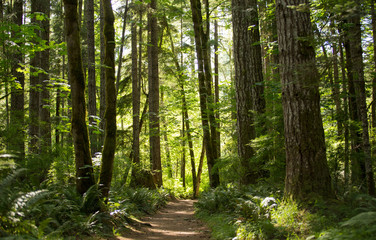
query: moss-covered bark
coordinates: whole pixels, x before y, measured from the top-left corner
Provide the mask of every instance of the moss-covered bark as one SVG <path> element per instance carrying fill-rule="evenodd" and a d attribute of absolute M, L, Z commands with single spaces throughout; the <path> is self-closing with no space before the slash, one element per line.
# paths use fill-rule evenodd
<path fill-rule="evenodd" d="M 72 134 L 75 152 L 76 177 L 77 191 L 82 194 L 86 192 L 89 188 L 95 184 L 94 180 L 91 155 L 90 150 L 90 145 L 87 126 L 86 123 L 86 112 L 85 89 L 85 81 L 82 64 L 79 24 L 77 8 L 78 4 L 77 0 L 64 0 L 65 16 L 66 36 L 68 55 L 68 64 L 71 87 L 72 111 L 72 117 L 71 121 L 72 125 Z"/>
<path fill-rule="evenodd" d="M 108 195 L 111 184 L 113 168 L 113 165 L 116 147 L 116 132 L 117 128 L 116 123 L 116 97 L 115 74 L 115 59 L 114 55 L 115 47 L 115 42 L 114 17 L 111 2 L 110 0 L 102 0 L 104 13 L 104 27 L 105 49 L 105 56 L 104 63 L 106 67 L 105 73 L 106 107 L 104 119 L 105 119 L 105 134 L 104 145 L 102 153 L 102 163 L 99 182 L 101 193 L 103 198 L 108 199 Z"/>

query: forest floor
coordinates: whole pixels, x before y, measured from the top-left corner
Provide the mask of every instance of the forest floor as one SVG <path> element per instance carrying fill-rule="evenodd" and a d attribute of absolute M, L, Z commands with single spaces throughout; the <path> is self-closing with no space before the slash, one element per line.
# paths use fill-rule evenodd
<path fill-rule="evenodd" d="M 132 230 L 121 237 L 116 238 L 120 240 L 139 240 L 143 239 L 164 240 L 173 240 L 184 239 L 195 240 L 210 239 L 210 229 L 194 216 L 194 200 L 173 200 L 168 203 L 167 206 L 163 208 L 153 215 L 143 217 L 140 224 L 136 224 Z"/>

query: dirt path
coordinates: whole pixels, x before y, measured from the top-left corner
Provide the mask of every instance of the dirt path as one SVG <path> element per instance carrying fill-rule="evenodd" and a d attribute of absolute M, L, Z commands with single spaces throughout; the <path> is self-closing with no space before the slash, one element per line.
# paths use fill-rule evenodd
<path fill-rule="evenodd" d="M 141 220 L 146 224 L 142 224 L 130 233 L 118 238 L 120 240 L 139 240 L 143 239 L 164 240 L 175 240 L 184 239 L 195 240 L 210 239 L 210 232 L 207 227 L 203 225 L 204 224 L 194 217 L 194 200 L 176 200 L 168 203 L 166 207 L 162 209 L 156 214 L 152 216 L 146 216 Z"/>

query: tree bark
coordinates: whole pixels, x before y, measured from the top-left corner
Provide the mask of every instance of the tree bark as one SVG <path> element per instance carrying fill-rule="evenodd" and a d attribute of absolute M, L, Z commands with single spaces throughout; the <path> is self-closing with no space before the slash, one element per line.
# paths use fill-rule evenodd
<path fill-rule="evenodd" d="M 235 81 L 237 109 L 237 123 L 238 145 L 238 152 L 243 170 L 244 170 L 241 182 L 245 184 L 255 183 L 260 176 L 261 165 L 251 162 L 254 155 L 254 151 L 250 144 L 256 138 L 255 121 L 255 115 L 251 112 L 256 112 L 261 115 L 265 110 L 265 100 L 263 96 L 263 89 L 262 84 L 263 80 L 262 71 L 260 38 L 258 26 L 257 0 L 233 0 L 232 4 L 234 47 Z"/>
<path fill-rule="evenodd" d="M 132 175 L 135 181 L 137 180 L 136 176 L 138 171 L 140 167 L 140 147 L 139 143 L 140 139 L 139 138 L 140 128 L 139 124 L 140 114 L 140 90 L 138 74 L 138 65 L 137 42 L 137 26 L 135 22 L 132 22 L 131 29 L 131 49 L 132 67 L 131 72 L 132 70 L 132 101 L 133 129 L 132 152 L 132 156 L 133 168 Z M 138 183 L 135 184 L 138 185 Z"/>
<path fill-rule="evenodd" d="M 220 132 L 220 120 L 219 105 L 220 101 L 219 92 L 219 55 L 218 48 L 219 44 L 218 29 L 218 22 L 219 21 L 215 20 L 214 25 L 214 75 L 214 99 L 216 111 L 215 113 L 216 125 L 216 145 L 218 157 L 218 159 L 221 155 L 221 151 Z"/>
<path fill-rule="evenodd" d="M 119 54 L 118 66 L 117 70 L 116 83 L 117 94 L 119 90 L 120 79 L 121 77 L 121 72 L 122 62 L 123 52 L 125 37 L 126 22 L 129 8 L 128 7 L 128 0 L 126 0 L 126 3 L 124 11 L 123 22 L 122 32 L 121 39 Z"/>
<path fill-rule="evenodd" d="M 50 50 L 47 48 L 40 53 L 40 67 L 43 71 L 39 76 L 39 81 L 41 85 L 40 100 L 40 134 L 41 140 L 40 153 L 46 153 L 50 152 L 51 146 L 51 122 L 50 111 L 51 105 L 50 98 L 49 83 L 50 79 L 49 75 L 50 67 Z M 41 23 L 41 38 L 45 43 L 48 47 L 50 36 L 50 25 L 49 21 L 50 15 L 50 0 L 41 0 L 40 4 L 42 13 L 44 13 L 46 17 Z M 48 166 L 52 164 L 52 160 L 49 161 Z M 49 166 L 46 170 L 48 171 Z"/>
<path fill-rule="evenodd" d="M 88 87 L 88 105 L 89 123 L 92 127 L 90 129 L 91 152 L 93 156 L 99 149 L 97 138 L 97 134 L 92 129 L 97 127 L 97 123 L 95 117 L 93 117 L 97 115 L 96 98 L 96 80 L 95 57 L 95 43 L 94 20 L 94 0 L 85 0 L 85 17 L 87 36 L 86 34 L 87 50 L 87 65 L 88 73 L 87 77 Z"/>
<path fill-rule="evenodd" d="M 102 162 L 99 181 L 99 186 L 103 197 L 107 201 L 112 179 L 113 165 L 116 147 L 116 132 L 117 128 L 116 123 L 116 100 L 115 71 L 115 35 L 114 22 L 115 20 L 111 4 L 111 0 L 103 0 L 104 20 L 105 53 L 104 63 L 106 67 L 105 76 L 106 101 L 105 120 L 105 136 L 102 154 Z"/>
<path fill-rule="evenodd" d="M 15 49 L 15 53 L 13 51 L 11 71 L 14 80 L 11 85 L 11 94 L 10 121 L 10 125 L 9 129 L 10 133 L 8 145 L 10 150 L 18 156 L 22 165 L 25 155 L 25 146 L 24 121 L 25 115 L 24 106 L 25 102 L 24 97 L 24 91 L 25 77 L 23 73 L 18 71 L 21 66 L 19 65 L 24 63 L 24 58 L 22 53 L 19 49 Z M 22 26 L 23 22 L 23 5 L 22 0 L 15 0 L 13 6 L 13 17 L 12 22 L 18 26 Z M 16 33 L 12 31 L 12 36 L 15 37 Z"/>
<path fill-rule="evenodd" d="M 80 194 L 84 194 L 89 188 L 95 184 L 94 180 L 90 147 L 87 125 L 86 124 L 86 112 L 85 89 L 85 81 L 82 63 L 80 37 L 80 32 L 79 30 L 80 26 L 78 14 L 78 4 L 77 0 L 64 0 L 65 16 L 66 36 L 68 55 L 68 67 L 71 86 L 72 108 L 72 131 L 75 153 L 76 177 L 76 186 L 77 190 Z"/>
<path fill-rule="evenodd" d="M 285 195 L 294 199 L 303 200 L 307 200 L 311 197 L 321 196 L 325 198 L 330 198 L 334 197 L 332 190 L 330 177 L 326 157 L 325 141 L 322 120 L 320 111 L 319 76 L 316 68 L 314 47 L 312 46 L 313 36 L 309 11 L 299 11 L 291 6 L 308 7 L 309 0 L 276 0 L 276 12 L 278 32 L 278 38 L 280 58 L 280 74 L 282 86 L 282 99 L 284 118 L 286 158 L 286 168 Z"/>
<path fill-rule="evenodd" d="M 149 98 L 149 120 L 150 142 L 150 159 L 152 164 L 152 168 L 155 180 L 155 182 L 158 187 L 162 186 L 162 170 L 161 166 L 160 143 L 160 132 L 159 109 L 159 86 L 158 53 L 158 28 L 156 12 L 157 10 L 157 0 L 151 0 L 149 13 L 148 14 L 148 30 L 149 34 L 148 55 L 148 64 Z"/>
<path fill-rule="evenodd" d="M 104 2 L 100 1 L 100 61 L 101 65 L 100 72 L 100 112 L 100 120 L 101 118 L 100 124 L 101 134 L 99 144 L 99 146 L 103 146 L 104 138 L 105 119 L 104 118 L 106 106 L 105 81 L 105 72 L 106 68 L 104 66 L 105 53 L 104 26 L 103 3 Z"/>
<path fill-rule="evenodd" d="M 28 149 L 29 153 L 33 153 L 37 154 L 39 147 L 39 141 L 40 137 L 39 132 L 39 110 L 40 112 L 39 103 L 40 94 L 39 91 L 39 76 L 38 69 L 40 66 L 40 52 L 36 51 L 33 55 L 30 56 L 30 80 L 29 103 L 29 127 L 28 131 L 29 137 Z M 38 0 L 31 0 L 31 13 L 41 12 L 40 5 Z M 39 26 L 40 22 L 36 20 L 36 17 L 31 18 L 31 23 Z M 40 35 L 39 30 L 34 30 L 35 34 L 38 38 Z"/>
<path fill-rule="evenodd" d="M 208 62 L 208 38 L 205 34 L 202 26 L 203 24 L 201 10 L 201 4 L 200 0 L 190 0 L 192 13 L 192 17 L 194 28 L 196 52 L 198 64 L 198 78 L 199 84 L 200 106 L 204 143 L 205 143 L 208 168 L 209 174 L 210 185 L 213 189 L 219 185 L 219 171 L 213 169 L 217 159 L 216 145 L 213 146 L 213 139 L 215 137 L 213 130 L 214 126 L 212 126 L 214 113 L 212 110 L 213 108 L 213 104 L 211 92 L 211 73 L 209 64 L 204 64 Z"/>
<path fill-rule="evenodd" d="M 349 33 L 349 38 L 351 59 L 352 65 L 351 72 L 353 79 L 357 109 L 360 116 L 361 125 L 362 129 L 362 146 L 364 154 L 364 158 L 367 189 L 368 194 L 375 195 L 375 187 L 370 145 L 368 127 L 367 105 L 366 100 L 366 95 L 364 73 L 363 52 L 362 47 L 360 13 L 360 0 L 355 1 L 357 10 L 355 14 L 353 14 L 350 20 Z"/>

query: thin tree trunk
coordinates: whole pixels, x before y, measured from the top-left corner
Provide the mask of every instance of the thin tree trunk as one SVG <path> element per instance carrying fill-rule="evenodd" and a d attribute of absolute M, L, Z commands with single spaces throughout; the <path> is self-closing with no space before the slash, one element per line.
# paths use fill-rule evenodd
<path fill-rule="evenodd" d="M 201 179 L 202 172 L 204 159 L 205 155 L 205 149 L 206 151 L 204 140 L 202 144 L 202 149 L 201 151 L 199 164 L 197 173 L 197 177 L 195 191 L 194 196 L 198 197 L 199 195 L 199 191 L 200 187 Z"/>
<path fill-rule="evenodd" d="M 77 190 L 80 194 L 84 194 L 89 188 L 95 184 L 94 179 L 88 132 L 86 120 L 85 81 L 82 64 L 80 37 L 80 32 L 79 30 L 80 26 L 77 8 L 78 4 L 77 0 L 64 0 L 65 16 L 66 36 L 68 55 L 68 65 L 71 88 L 72 104 L 72 134 L 74 143 L 76 172 L 76 183 Z"/>
<path fill-rule="evenodd" d="M 158 187 L 162 186 L 162 170 L 161 166 L 160 145 L 160 131 L 159 108 L 159 86 L 158 53 L 158 28 L 156 12 L 157 8 L 157 0 L 151 0 L 150 6 L 150 10 L 148 14 L 148 30 L 149 34 L 148 55 L 148 68 L 149 90 L 149 120 L 150 142 L 150 155 L 155 182 Z"/>
<path fill-rule="evenodd" d="M 9 129 L 11 132 L 8 143 L 9 149 L 19 156 L 20 162 L 22 165 L 25 155 L 25 145 L 24 143 L 25 137 L 23 129 L 24 127 L 24 120 L 25 116 L 24 107 L 25 100 L 24 99 L 24 90 L 25 78 L 24 74 L 16 70 L 21 67 L 19 66 L 24 63 L 23 54 L 17 48 L 12 55 L 12 63 L 11 70 L 12 76 L 14 80 L 11 85 L 11 96 L 10 121 L 10 125 Z M 13 6 L 13 23 L 21 27 L 23 23 L 23 7 L 22 0 L 15 0 Z M 16 33 L 12 31 L 12 36 L 15 37 Z"/>
<path fill-rule="evenodd" d="M 220 131 L 220 124 L 219 105 L 220 101 L 219 94 L 219 56 L 218 47 L 219 43 L 218 32 L 218 22 L 219 21 L 215 20 L 214 25 L 214 43 L 215 41 L 214 48 L 214 73 L 215 75 L 214 80 L 215 98 L 216 110 L 217 110 L 215 115 L 217 128 L 216 131 L 216 144 L 218 156 L 219 157 L 221 156 L 221 152 Z"/>
<path fill-rule="evenodd" d="M 341 84 L 343 89 L 342 96 L 343 94 L 344 110 L 344 117 L 343 115 L 344 123 L 344 139 L 345 143 L 344 148 L 344 182 L 345 188 L 347 188 L 349 184 L 349 174 L 350 176 L 349 166 L 349 123 L 348 125 L 349 119 L 349 115 L 348 111 L 349 107 L 348 100 L 347 81 L 346 76 L 346 70 L 345 65 L 344 54 L 342 44 L 342 39 L 341 37 L 339 41 L 340 61 L 342 80 Z"/>
<path fill-rule="evenodd" d="M 46 49 L 41 52 L 40 66 L 43 71 L 39 76 L 39 81 L 42 87 L 40 95 L 40 123 L 41 121 L 40 129 L 41 145 L 40 150 L 42 153 L 46 153 L 50 152 L 51 146 L 51 124 L 50 109 L 51 104 L 49 86 L 50 76 L 49 78 L 50 64 L 50 53 L 49 49 Z M 50 33 L 50 25 L 49 21 L 50 13 L 50 0 L 41 0 L 41 8 L 42 12 L 46 15 L 47 19 L 41 21 L 41 38 L 47 46 L 49 45 Z M 48 166 L 52 164 L 52 160 L 49 161 Z M 46 170 L 48 171 L 49 166 Z"/>
<path fill-rule="evenodd" d="M 97 123 L 95 117 L 97 115 L 96 98 L 96 80 L 95 57 L 95 44 L 94 21 L 94 0 L 85 0 L 85 16 L 87 36 L 86 35 L 87 49 L 87 61 L 88 73 L 87 77 L 88 87 L 88 104 L 89 124 L 92 126 L 90 130 L 90 135 L 92 155 L 94 155 L 99 149 L 97 135 L 94 131 L 93 127 L 97 127 Z"/>
<path fill-rule="evenodd" d="M 111 0 L 103 0 L 104 20 L 105 53 L 104 63 L 106 67 L 105 76 L 106 101 L 105 120 L 105 134 L 104 145 L 102 155 L 102 162 L 99 180 L 99 185 L 102 195 L 102 197 L 108 201 L 108 196 L 111 184 L 116 145 L 116 97 L 115 74 L 115 35 L 114 22 L 115 20 L 111 4 Z"/>
<path fill-rule="evenodd" d="M 186 187 L 186 178 L 185 174 L 186 170 L 186 150 L 185 133 L 185 118 L 183 113 L 182 115 L 182 122 L 181 139 L 182 150 L 181 163 L 181 173 L 180 175 L 182 179 L 183 188 L 185 189 Z"/>
<path fill-rule="evenodd" d="M 34 55 L 30 56 L 30 79 L 29 102 L 29 119 L 30 123 L 29 124 L 29 138 L 28 149 L 29 153 L 38 153 L 39 146 L 39 110 L 40 112 L 39 103 L 40 94 L 39 91 L 39 78 L 38 69 L 40 66 L 40 52 L 36 51 Z M 31 0 L 31 13 L 41 12 L 38 0 Z M 31 24 L 41 24 L 34 16 L 31 20 Z M 36 37 L 40 36 L 39 30 L 35 30 Z"/>
<path fill-rule="evenodd" d="M 212 138 L 215 137 L 211 131 L 214 128 L 211 125 L 213 112 L 209 105 L 214 103 L 209 99 L 210 97 L 211 89 L 208 89 L 208 84 L 211 88 L 211 77 L 210 68 L 209 64 L 206 64 L 208 59 L 208 51 L 204 49 L 207 48 L 207 42 L 208 38 L 204 36 L 204 34 L 202 26 L 203 24 L 201 12 L 201 4 L 200 0 L 190 0 L 191 3 L 192 17 L 194 28 L 195 38 L 195 42 L 198 65 L 199 94 L 200 96 L 200 107 L 202 122 L 203 136 L 205 144 L 208 168 L 209 174 L 210 185 L 213 189 L 219 185 L 219 175 L 218 170 L 214 172 L 213 168 L 216 162 L 217 156 L 213 143 Z M 204 60 L 206 57 L 206 61 Z"/>
<path fill-rule="evenodd" d="M 100 118 L 100 128 L 102 131 L 102 133 L 100 137 L 99 146 L 103 147 L 104 137 L 105 120 L 104 118 L 106 106 L 106 102 L 105 97 L 106 99 L 105 82 L 105 72 L 106 68 L 104 66 L 105 53 L 104 26 L 104 18 L 103 7 L 103 3 L 104 2 L 100 1 L 100 62 L 101 66 L 100 71 Z"/>
<path fill-rule="evenodd" d="M 131 46 L 132 70 L 131 68 L 132 74 L 132 111 L 133 119 L 132 117 L 133 125 L 133 131 L 132 152 L 132 156 L 133 168 L 132 175 L 135 181 L 137 180 L 136 176 L 138 171 L 140 167 L 140 148 L 139 141 L 140 127 L 139 123 L 140 115 L 140 91 L 138 71 L 138 66 L 137 43 L 137 26 L 135 22 L 132 22 L 131 31 Z M 138 185 L 138 183 L 135 184 Z"/>
<path fill-rule="evenodd" d="M 165 146 L 166 160 L 167 170 L 168 178 L 172 178 L 172 165 L 171 156 L 168 138 L 168 131 L 167 126 L 168 128 L 168 122 L 166 119 L 165 115 L 163 115 L 161 116 L 161 120 L 163 127 L 163 138 Z M 164 107 L 164 92 L 162 88 L 161 91 L 161 106 Z"/>
<path fill-rule="evenodd" d="M 120 47 L 119 52 L 119 58 L 117 71 L 116 82 L 116 86 L 117 92 L 118 94 L 120 81 L 121 75 L 121 71 L 122 63 L 123 51 L 125 39 L 125 35 L 126 23 L 129 7 L 128 9 L 128 0 L 126 0 L 126 3 L 124 11 L 123 22 L 122 32 L 121 39 Z"/>
<path fill-rule="evenodd" d="M 374 6 L 376 1 L 375 0 L 371 0 L 371 11 L 372 25 L 373 45 L 373 53 L 374 57 L 373 61 L 373 72 L 374 70 L 372 81 L 372 99 L 373 103 L 371 107 L 371 117 L 372 115 L 371 123 L 373 136 L 372 141 L 373 150 L 372 151 L 372 156 L 375 157 L 376 155 L 376 104 L 376 47 L 375 49 L 376 43 L 376 17 L 375 8 Z"/>

